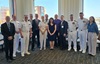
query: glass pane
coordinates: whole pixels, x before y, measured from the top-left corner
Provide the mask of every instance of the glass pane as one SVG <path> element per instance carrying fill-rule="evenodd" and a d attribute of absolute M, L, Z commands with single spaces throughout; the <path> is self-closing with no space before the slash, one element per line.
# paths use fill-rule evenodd
<path fill-rule="evenodd" d="M 39 16 L 39 19 L 41 19 L 41 16 L 44 16 L 44 14 L 48 14 L 50 18 L 51 17 L 54 17 L 55 14 L 58 14 L 58 0 L 35 0 L 35 14 L 36 12 Z"/>
<path fill-rule="evenodd" d="M 0 24 L 4 23 L 5 21 L 5 16 L 10 16 L 9 5 L 9 0 L 0 0 Z"/>
<path fill-rule="evenodd" d="M 100 31 L 100 10 L 99 6 L 100 4 L 100 0 L 84 0 L 84 16 L 87 18 L 91 17 L 89 16 L 94 16 L 99 29 Z"/>

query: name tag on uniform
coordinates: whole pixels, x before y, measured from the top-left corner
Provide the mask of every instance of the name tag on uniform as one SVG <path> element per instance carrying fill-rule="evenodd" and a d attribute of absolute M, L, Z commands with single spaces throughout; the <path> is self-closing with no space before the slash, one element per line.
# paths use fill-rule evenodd
<path fill-rule="evenodd" d="M 64 28 L 64 26 L 61 27 Z"/>

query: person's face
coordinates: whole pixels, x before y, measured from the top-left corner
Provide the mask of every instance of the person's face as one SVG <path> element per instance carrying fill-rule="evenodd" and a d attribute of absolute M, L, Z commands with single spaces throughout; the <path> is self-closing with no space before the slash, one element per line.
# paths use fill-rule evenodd
<path fill-rule="evenodd" d="M 73 20 L 73 16 L 70 16 L 70 20 Z"/>
<path fill-rule="evenodd" d="M 53 19 L 50 19 L 50 23 L 53 23 Z"/>
<path fill-rule="evenodd" d="M 25 16 L 25 21 L 29 20 L 28 19 L 28 16 Z"/>
<path fill-rule="evenodd" d="M 8 15 L 6 18 L 6 22 L 10 22 L 10 17 Z"/>
<path fill-rule="evenodd" d="M 55 15 L 55 19 L 58 19 L 58 15 Z"/>
<path fill-rule="evenodd" d="M 41 17 L 42 21 L 44 21 L 44 16 Z"/>
<path fill-rule="evenodd" d="M 61 16 L 61 20 L 64 20 L 64 16 Z"/>
<path fill-rule="evenodd" d="M 46 13 L 45 18 L 48 19 L 48 15 Z"/>
<path fill-rule="evenodd" d="M 30 15 L 30 19 L 33 19 L 33 15 L 31 13 Z"/>
<path fill-rule="evenodd" d="M 16 16 L 13 16 L 13 20 L 16 21 Z"/>
<path fill-rule="evenodd" d="M 38 19 L 38 14 L 35 14 L 35 18 Z"/>
<path fill-rule="evenodd" d="M 82 13 L 81 15 L 80 13 L 80 17 L 82 20 L 84 15 Z"/>
<path fill-rule="evenodd" d="M 89 18 L 90 22 L 93 22 L 93 18 L 91 17 Z"/>

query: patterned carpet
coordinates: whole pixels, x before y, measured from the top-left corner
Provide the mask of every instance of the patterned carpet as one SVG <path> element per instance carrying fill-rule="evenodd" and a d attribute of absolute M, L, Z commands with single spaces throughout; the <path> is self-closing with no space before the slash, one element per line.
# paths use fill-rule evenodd
<path fill-rule="evenodd" d="M 86 54 L 82 54 L 81 52 L 77 52 L 75 53 L 72 49 L 69 53 L 67 50 L 63 50 L 63 51 L 58 49 L 58 48 L 53 49 L 55 50 L 48 50 L 50 49 L 40 51 L 39 49 L 35 49 L 35 51 L 30 51 L 31 53 L 31 55 L 26 55 L 25 57 L 21 57 L 19 52 L 18 54 L 17 52 L 17 56 L 16 60 L 12 61 L 14 62 L 8 63 L 7 62 L 5 59 L 5 57 L 4 52 L 0 52 L 0 64 L 100 64 L 100 51 L 98 51 L 96 56 L 94 57 L 89 56 L 86 52 Z"/>

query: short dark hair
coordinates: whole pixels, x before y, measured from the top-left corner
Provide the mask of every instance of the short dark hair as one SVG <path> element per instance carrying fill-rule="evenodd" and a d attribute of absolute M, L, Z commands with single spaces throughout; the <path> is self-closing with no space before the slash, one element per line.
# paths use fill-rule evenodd
<path fill-rule="evenodd" d="M 70 14 L 70 16 L 73 16 L 73 14 Z"/>
<path fill-rule="evenodd" d="M 83 14 L 83 12 L 80 12 L 80 14 Z"/>

